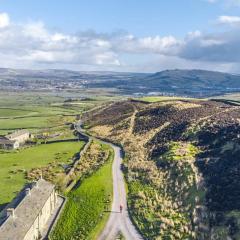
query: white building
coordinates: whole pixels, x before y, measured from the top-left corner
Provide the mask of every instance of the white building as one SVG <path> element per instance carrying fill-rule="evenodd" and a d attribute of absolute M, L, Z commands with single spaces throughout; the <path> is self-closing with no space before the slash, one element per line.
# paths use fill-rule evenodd
<path fill-rule="evenodd" d="M 59 197 L 56 193 L 54 185 L 42 179 L 38 180 L 32 188 L 27 188 L 25 191 L 25 195 L 18 204 L 15 208 L 9 208 L 5 210 L 6 214 L 5 219 L 0 227 L 0 240 L 34 240 L 41 239 L 48 231 L 54 220 L 58 214 L 60 209 L 63 205 L 63 199 L 59 201 Z"/>
<path fill-rule="evenodd" d="M 23 130 L 18 130 L 12 133 L 5 136 L 8 139 L 12 141 L 18 141 L 19 144 L 25 143 L 30 137 L 30 134 L 28 130 L 22 129 Z"/>
<path fill-rule="evenodd" d="M 19 148 L 21 144 L 24 144 L 30 137 L 30 132 L 24 129 L 22 130 L 18 130 L 12 133 L 5 136 L 0 136 L 0 149 L 15 149 Z"/>

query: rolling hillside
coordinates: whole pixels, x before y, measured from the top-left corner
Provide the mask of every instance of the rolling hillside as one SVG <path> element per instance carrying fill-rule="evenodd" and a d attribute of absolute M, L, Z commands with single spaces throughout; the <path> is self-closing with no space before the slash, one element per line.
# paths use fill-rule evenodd
<path fill-rule="evenodd" d="M 239 138 L 240 132 L 239 118 L 240 114 L 240 107 L 213 101 L 200 101 L 174 100 L 151 103 L 127 101 L 114 103 L 103 109 L 85 115 L 85 123 L 91 133 L 122 145 L 125 151 L 125 160 L 123 168 L 128 186 L 128 205 L 134 222 L 146 239 L 196 239 L 200 240 L 211 239 L 225 240 L 230 239 L 240 239 L 240 176 L 239 172 L 240 166 L 239 162 L 240 146 Z"/>

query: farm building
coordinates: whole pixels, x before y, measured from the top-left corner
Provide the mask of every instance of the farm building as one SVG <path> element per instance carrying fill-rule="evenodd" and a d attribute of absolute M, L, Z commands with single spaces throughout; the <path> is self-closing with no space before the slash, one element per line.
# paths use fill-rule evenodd
<path fill-rule="evenodd" d="M 0 149 L 15 149 L 19 147 L 19 143 L 18 141 L 14 141 L 10 140 L 5 137 L 0 136 Z"/>
<path fill-rule="evenodd" d="M 25 142 L 30 138 L 30 134 L 28 130 L 22 129 L 24 130 L 18 130 L 12 133 L 5 136 L 8 139 L 12 141 L 18 141 L 20 145 L 21 144 Z"/>
<path fill-rule="evenodd" d="M 18 130 L 14 132 L 5 136 L 0 136 L 0 149 L 14 149 L 19 148 L 20 145 L 25 143 L 30 137 L 30 135 L 29 131 L 25 130 Z"/>
<path fill-rule="evenodd" d="M 4 217 L 2 217 L 2 223 L 0 226 L 0 240 L 32 240 L 41 239 L 42 237 L 46 237 L 58 214 L 64 203 L 64 199 L 57 194 L 55 190 L 55 186 L 48 182 L 43 179 L 36 181 L 31 188 L 27 188 L 14 199 L 12 205 L 11 202 L 4 211 Z"/>

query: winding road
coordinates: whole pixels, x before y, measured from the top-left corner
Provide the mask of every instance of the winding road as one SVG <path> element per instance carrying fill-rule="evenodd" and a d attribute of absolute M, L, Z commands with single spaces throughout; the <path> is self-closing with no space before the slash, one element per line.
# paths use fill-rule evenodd
<path fill-rule="evenodd" d="M 90 136 L 89 137 L 97 140 L 109 145 L 113 148 L 114 152 L 114 159 L 112 167 L 113 181 L 113 201 L 110 216 L 106 225 L 98 239 L 101 240 L 115 240 L 119 233 L 120 233 L 124 236 L 126 240 L 138 240 L 143 239 L 135 227 L 132 223 L 129 216 L 127 206 L 127 201 L 125 185 L 124 177 L 121 168 L 122 163 L 121 150 L 118 146 L 112 144 Z M 77 130 L 82 134 L 86 135 L 83 131 L 81 127 L 81 122 L 77 126 Z M 120 211 L 120 204 L 123 208 L 122 214 Z"/>

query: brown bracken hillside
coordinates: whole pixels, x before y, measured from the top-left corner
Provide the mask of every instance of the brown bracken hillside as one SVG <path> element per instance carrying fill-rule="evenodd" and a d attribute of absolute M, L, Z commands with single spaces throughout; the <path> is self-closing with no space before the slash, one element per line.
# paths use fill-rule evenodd
<path fill-rule="evenodd" d="M 128 186 L 128 205 L 133 221 L 146 239 L 240 239 L 240 111 L 240 107 L 213 101 L 192 101 L 188 100 L 153 103 L 146 103 L 129 100 L 110 104 L 100 110 L 86 114 L 83 118 L 91 133 L 101 138 L 107 139 L 122 145 L 125 152 L 125 156 L 123 168 Z"/>

